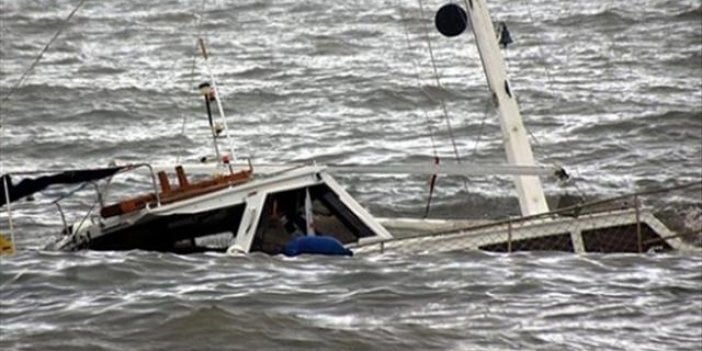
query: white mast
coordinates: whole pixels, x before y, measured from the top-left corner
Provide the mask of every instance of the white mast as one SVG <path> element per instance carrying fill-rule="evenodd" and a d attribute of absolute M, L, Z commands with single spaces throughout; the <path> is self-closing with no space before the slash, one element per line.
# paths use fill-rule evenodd
<path fill-rule="evenodd" d="M 535 162 L 516 99 L 515 94 L 508 81 L 504 61 L 498 45 L 498 39 L 486 5 L 484 0 L 465 0 L 465 5 L 470 18 L 469 22 L 472 28 L 487 80 L 489 88 L 493 95 L 493 100 L 497 107 L 508 161 L 511 165 L 526 166 L 534 166 Z M 540 179 L 536 176 L 519 175 L 514 177 L 522 215 L 532 215 L 549 211 Z"/>
<path fill-rule="evenodd" d="M 227 123 L 227 119 L 225 116 L 220 98 L 219 92 L 213 72 L 209 66 L 208 55 L 204 41 L 202 38 L 198 38 L 198 46 L 200 47 L 206 69 L 210 77 L 211 82 L 216 104 L 218 108 L 219 114 L 226 132 L 225 137 L 227 139 L 231 160 L 227 162 L 236 161 L 236 158 L 230 136 L 231 131 L 229 129 Z M 224 162 L 220 156 L 216 138 L 213 130 L 213 138 L 215 151 L 218 159 L 216 164 L 223 164 Z"/>

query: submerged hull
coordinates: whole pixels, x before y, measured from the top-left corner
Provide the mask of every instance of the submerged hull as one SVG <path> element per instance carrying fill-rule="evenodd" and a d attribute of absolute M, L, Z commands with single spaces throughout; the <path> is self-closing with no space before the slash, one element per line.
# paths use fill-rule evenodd
<path fill-rule="evenodd" d="M 142 250 L 184 253 L 217 251 L 235 254 L 254 252 L 273 254 L 282 253 L 287 245 L 302 236 L 321 235 L 333 238 L 356 254 L 395 252 L 406 253 L 481 250 L 500 252 L 539 250 L 575 252 L 626 252 L 639 253 L 675 250 L 686 251 L 700 251 L 697 247 L 686 242 L 641 205 L 640 196 L 658 196 L 666 191 L 687 191 L 699 188 L 700 183 L 588 203 L 583 203 L 542 214 L 496 221 L 437 220 L 417 219 L 382 219 L 373 217 L 344 190 L 321 166 L 296 168 L 267 178 L 254 180 L 183 200 L 144 208 L 137 211 L 114 216 L 93 218 L 90 225 L 73 228 L 50 248 L 62 250 Z"/>
<path fill-rule="evenodd" d="M 586 214 L 574 217 L 546 215 L 536 218 L 515 218 L 510 220 L 485 223 L 469 224 L 464 221 L 408 219 L 382 219 L 382 223 L 393 232 L 405 231 L 405 236 L 386 241 L 371 243 L 361 243 L 350 248 L 357 254 L 440 252 L 466 250 L 480 250 L 496 252 L 537 251 L 558 251 L 580 253 L 590 252 L 601 253 L 642 253 L 672 251 L 702 252 L 700 248 L 685 242 L 648 211 L 642 211 L 637 215 L 636 210 L 618 210 L 609 212 Z"/>
<path fill-rule="evenodd" d="M 264 179 L 256 180 L 175 202 L 144 207 L 136 211 L 114 215 L 94 217 L 93 224 L 71 228 L 65 236 L 48 248 L 68 251 L 85 249 L 98 250 L 144 250 L 183 253 L 210 251 L 225 251 L 233 253 L 263 252 L 271 254 L 281 253 L 288 243 L 302 236 L 310 235 L 310 227 L 320 235 L 333 238 L 344 245 L 356 243 L 360 240 L 376 240 L 393 238 L 386 230 L 320 167 L 305 167 Z"/>
<path fill-rule="evenodd" d="M 181 253 L 190 253 L 208 251 L 225 251 L 234 237 L 236 229 L 235 225 L 240 222 L 244 209 L 240 206 L 232 206 L 213 210 L 190 214 L 176 214 L 143 219 L 128 227 L 117 228 L 86 242 L 85 248 L 93 250 L 134 250 L 132 249 Z"/>

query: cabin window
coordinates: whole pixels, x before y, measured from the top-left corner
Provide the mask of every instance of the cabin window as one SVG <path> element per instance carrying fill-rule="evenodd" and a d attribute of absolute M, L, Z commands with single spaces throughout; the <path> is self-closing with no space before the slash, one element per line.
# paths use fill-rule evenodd
<path fill-rule="evenodd" d="M 261 217 L 256 232 L 252 246 L 250 251 L 260 251 L 272 254 L 280 253 L 290 240 L 296 237 L 306 235 L 307 228 L 305 216 L 305 204 L 306 192 L 304 188 L 270 194 L 266 198 Z M 339 198 L 326 184 L 309 187 L 313 217 L 313 227 L 316 235 L 324 235 L 334 237 L 344 244 L 358 241 L 359 238 L 373 236 L 374 232 L 359 219 Z"/>
<path fill-rule="evenodd" d="M 238 231 L 245 205 L 239 205 L 192 214 L 176 214 L 164 216 L 155 216 L 132 227 L 117 230 L 95 238 L 90 243 L 90 248 L 100 250 L 138 249 L 182 253 L 189 253 L 207 251 L 225 251 Z"/>
<path fill-rule="evenodd" d="M 173 243 L 175 251 L 222 251 L 226 250 L 236 236 L 242 217 L 245 204 L 239 205 L 217 210 L 205 212 L 192 216 L 184 217 L 182 222 L 175 221 L 168 224 L 170 233 L 176 233 L 180 232 L 187 237 Z"/>

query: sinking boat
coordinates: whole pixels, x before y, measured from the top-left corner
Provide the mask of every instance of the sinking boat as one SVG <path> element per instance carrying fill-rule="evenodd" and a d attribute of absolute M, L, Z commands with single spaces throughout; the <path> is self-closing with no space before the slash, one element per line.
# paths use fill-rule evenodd
<path fill-rule="evenodd" d="M 219 151 L 218 133 L 227 128 L 214 77 L 200 86 L 205 100 L 215 153 L 216 175 L 195 180 L 182 165 L 163 170 L 149 164 L 121 165 L 105 169 L 54 172 L 47 178 L 27 178 L 14 187 L 12 177 L 24 176 L 16 173 L 3 176 L 4 204 L 10 214 L 12 201 L 53 183 L 95 182 L 105 178 L 103 186 L 97 186 L 96 207 L 75 224 L 66 223 L 58 240 L 47 247 L 56 250 L 130 250 L 135 249 L 184 253 L 219 251 L 231 254 L 246 254 L 254 252 L 296 254 L 304 253 L 347 254 L 438 252 L 475 249 L 504 252 L 527 250 L 556 250 L 574 252 L 642 252 L 676 250 L 700 251 L 680 238 L 684 235 L 671 230 L 638 201 L 640 194 L 592 203 L 579 203 L 559 209 L 549 209 L 539 176 L 565 178 L 568 174 L 561 168 L 540 166 L 535 163 L 514 92 L 510 86 L 500 48 L 510 41 L 504 26 L 497 35 L 484 0 L 468 0 L 465 9 L 453 4 L 442 7 L 436 19 L 438 29 L 447 36 L 459 35 L 470 22 L 494 104 L 498 112 L 508 161 L 507 165 L 433 164 L 388 166 L 316 165 L 282 165 L 270 170 L 250 164 L 238 164 Z M 522 216 L 498 221 L 483 221 L 395 218 L 375 218 L 338 184 L 333 173 L 390 173 L 465 176 L 480 174 L 513 175 Z M 146 169 L 150 178 L 152 191 L 110 203 L 103 202 L 114 175 Z M 211 102 L 216 103 L 223 124 L 221 128 L 212 113 Z M 702 188 L 699 182 L 676 189 L 689 190 Z M 208 60 L 204 42 L 199 41 L 203 57 Z M 41 185 L 32 189 L 32 182 Z"/>

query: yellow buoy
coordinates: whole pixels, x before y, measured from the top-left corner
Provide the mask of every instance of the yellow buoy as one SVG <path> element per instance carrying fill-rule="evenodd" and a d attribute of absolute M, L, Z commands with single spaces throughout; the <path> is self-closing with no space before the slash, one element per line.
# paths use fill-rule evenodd
<path fill-rule="evenodd" d="M 0 233 L 0 255 L 9 255 L 14 254 L 14 250 L 15 251 L 13 242 L 5 237 L 4 235 Z"/>

